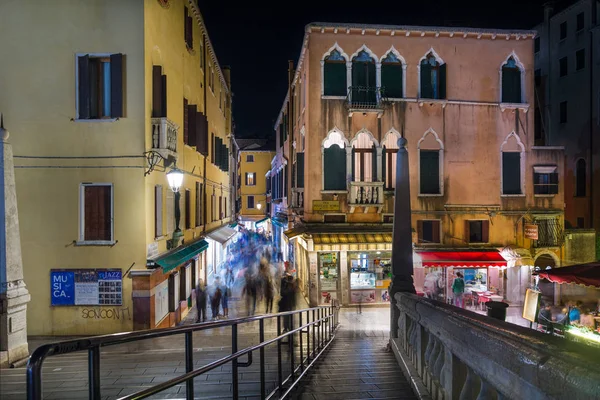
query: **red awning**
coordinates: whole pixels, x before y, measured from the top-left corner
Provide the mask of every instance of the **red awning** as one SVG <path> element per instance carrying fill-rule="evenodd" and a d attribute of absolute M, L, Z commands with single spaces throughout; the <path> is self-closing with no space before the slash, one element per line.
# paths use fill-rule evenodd
<path fill-rule="evenodd" d="M 552 282 L 561 284 L 566 283 L 572 283 L 586 286 L 590 286 L 600 288 L 600 262 L 591 262 L 593 263 L 582 264 L 565 267 L 556 268 L 535 272 L 541 278 L 547 279 Z"/>
<path fill-rule="evenodd" d="M 421 257 L 423 267 L 444 267 L 467 268 L 507 267 L 507 262 L 500 254 L 497 250 L 490 250 L 488 251 L 423 251 L 416 253 Z"/>

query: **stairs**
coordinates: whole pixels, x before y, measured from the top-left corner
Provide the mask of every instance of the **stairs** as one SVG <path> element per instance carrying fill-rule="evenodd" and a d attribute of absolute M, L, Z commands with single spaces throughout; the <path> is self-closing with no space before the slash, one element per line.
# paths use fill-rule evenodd
<path fill-rule="evenodd" d="M 341 336 L 336 337 L 327 351 L 291 394 L 292 399 L 308 400 L 367 399 L 417 399 L 402 372 L 392 352 L 386 351 L 387 339 L 380 337 L 344 337 L 343 332 Z"/>

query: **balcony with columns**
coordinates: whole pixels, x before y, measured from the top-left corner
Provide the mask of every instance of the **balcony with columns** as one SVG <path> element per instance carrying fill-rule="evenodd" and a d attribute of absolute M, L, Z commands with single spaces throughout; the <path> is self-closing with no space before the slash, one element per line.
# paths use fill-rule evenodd
<path fill-rule="evenodd" d="M 152 140 L 152 150 L 156 151 L 162 155 L 166 159 L 170 157 L 177 159 L 177 140 L 178 126 L 172 121 L 167 118 L 161 117 L 159 118 L 151 118 Z"/>

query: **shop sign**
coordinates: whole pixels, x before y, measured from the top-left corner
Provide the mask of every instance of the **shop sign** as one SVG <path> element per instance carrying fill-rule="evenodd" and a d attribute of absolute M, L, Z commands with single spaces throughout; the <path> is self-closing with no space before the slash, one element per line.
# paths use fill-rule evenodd
<path fill-rule="evenodd" d="M 538 240 L 538 225 L 534 224 L 525 224 L 524 226 L 525 238 L 529 239 Z"/>
<path fill-rule="evenodd" d="M 331 201 L 313 200 L 313 211 L 340 211 L 340 201 Z"/>
<path fill-rule="evenodd" d="M 351 291 L 351 302 L 354 303 L 372 303 L 376 302 L 375 291 L 376 290 L 361 290 L 357 291 Z"/>

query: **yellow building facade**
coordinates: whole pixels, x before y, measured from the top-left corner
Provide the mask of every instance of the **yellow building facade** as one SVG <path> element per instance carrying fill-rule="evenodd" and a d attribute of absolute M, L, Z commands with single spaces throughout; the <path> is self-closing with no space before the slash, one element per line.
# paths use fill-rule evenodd
<path fill-rule="evenodd" d="M 28 312 L 29 335 L 87 335 L 175 325 L 184 317 L 193 301 L 196 281 L 207 276 L 208 266 L 217 267 L 209 253 L 211 235 L 222 237 L 233 215 L 232 165 L 236 162 L 231 156 L 231 94 L 228 68 L 220 67 L 196 2 L 180 0 L 148 0 L 137 2 L 102 1 L 63 1 L 44 8 L 29 2 L 12 2 L 0 5 L 1 36 L 19 38 L 5 47 L 7 61 L 0 66 L 0 109 L 12 131 L 25 280 L 33 297 Z M 166 174 L 175 167 L 184 173 L 178 196 L 170 189 Z M 173 234 L 177 226 L 175 198 L 179 196 L 179 232 Z M 22 36 L 22 21 L 28 21 L 30 35 Z"/>

